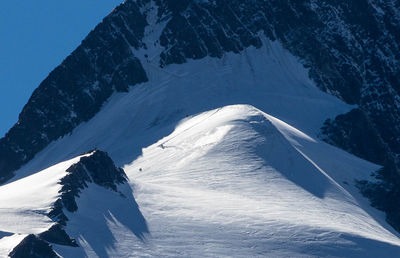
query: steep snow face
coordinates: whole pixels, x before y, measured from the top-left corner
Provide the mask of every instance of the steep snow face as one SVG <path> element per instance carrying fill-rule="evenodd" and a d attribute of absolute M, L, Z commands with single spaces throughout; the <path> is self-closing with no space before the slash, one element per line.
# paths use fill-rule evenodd
<path fill-rule="evenodd" d="M 354 108 L 320 91 L 309 78 L 309 74 L 331 92 L 361 105 L 366 111 L 375 112 L 368 98 L 360 93 L 365 79 L 372 83 L 377 78 L 395 78 L 395 65 L 385 65 L 371 54 L 357 45 L 365 40 L 358 36 L 347 52 L 340 43 L 345 30 L 335 27 L 350 16 L 335 18 L 338 11 L 348 10 L 315 3 L 307 7 L 295 1 L 272 1 L 273 7 L 263 1 L 243 1 L 236 6 L 225 1 L 211 2 L 204 8 L 194 5 L 187 8 L 192 1 L 158 1 L 127 1 L 113 12 L 70 57 L 45 80 L 23 112 L 21 120 L 6 138 L 0 141 L 2 183 L 10 177 L 13 170 L 26 163 L 9 183 L 0 187 L 0 255 L 5 254 L 28 234 L 37 234 L 49 228 L 53 222 L 45 215 L 61 189 L 57 182 L 64 176 L 72 158 L 91 149 L 97 148 L 107 151 L 119 166 L 124 166 L 132 183 L 123 187 L 124 200 L 119 194 L 91 185 L 77 201 L 78 213 L 68 214 L 66 231 L 79 242 L 80 248 L 53 246 L 58 253 L 68 257 L 95 256 L 238 256 L 383 256 L 392 257 L 399 253 L 399 238 L 384 221 L 383 214 L 371 208 L 354 187 L 354 180 L 368 178 L 378 167 L 319 141 L 317 136 L 323 121 Z M 397 94 L 383 94 L 385 110 L 395 111 Z M 396 115 L 375 120 L 391 129 L 397 120 Z M 369 36 L 371 30 L 361 26 L 353 26 L 349 35 L 358 31 Z M 379 36 L 383 43 L 393 41 L 394 27 L 387 36 Z M 307 70 L 286 48 L 298 55 L 311 70 Z M 376 65 L 365 65 L 365 55 L 370 60 L 378 60 Z M 385 92 L 393 93 L 390 87 L 379 87 Z M 270 41 L 277 38 L 286 43 L 284 47 L 277 41 Z M 371 41 L 367 46 L 376 46 L 380 42 Z M 134 202 L 132 190 L 141 209 Z M 361 97 L 368 102 L 357 101 Z"/>
<path fill-rule="evenodd" d="M 283 122 L 249 105 L 233 105 L 202 113 L 181 123 L 173 133 L 147 148 L 143 149 L 143 154 L 132 163 L 125 166 L 128 176 L 134 180 L 135 193 L 142 211 L 149 224 L 151 234 L 149 246 L 145 244 L 138 250 L 131 249 L 129 255 L 172 255 L 191 256 L 200 254 L 213 257 L 226 255 L 245 256 L 261 255 L 280 256 L 324 255 L 361 257 L 393 254 L 400 251 L 400 240 L 387 229 L 380 216 L 370 209 L 363 210 L 364 203 L 359 198 L 354 187 L 343 182 L 350 182 L 375 166 L 356 159 L 314 139 Z"/>
<path fill-rule="evenodd" d="M 0 258 L 9 255 L 13 257 L 58 257 L 50 244 L 54 244 L 57 249 L 73 249 L 75 256 L 83 256 L 87 251 L 87 247 L 97 243 L 103 247 L 108 238 L 108 225 L 112 224 L 115 219 L 130 229 L 134 238 L 143 239 L 148 232 L 146 222 L 139 210 L 132 194 L 132 189 L 127 183 L 126 175 L 123 169 L 117 167 L 105 152 L 97 150 L 59 164 L 4 186 L 0 187 L 0 192 L 2 196 L 0 200 Z M 77 241 L 69 236 L 68 232 L 77 233 Z M 78 243 L 86 248 L 77 249 Z M 67 224 L 69 232 L 64 231 Z"/>
<path fill-rule="evenodd" d="M 386 211 L 391 224 L 397 228 L 400 210 L 398 188 L 398 158 L 400 151 L 400 82 L 399 78 L 400 21 L 398 1 L 390 0 L 333 1 L 225 0 L 208 1 L 186 0 L 127 0 L 117 8 L 83 40 L 81 45 L 41 83 L 21 113 L 19 121 L 0 142 L 0 182 L 4 183 L 14 176 L 13 172 L 32 159 L 49 144 L 53 144 L 31 163 L 20 177 L 72 157 L 90 146 L 103 145 L 117 157 L 120 164 L 131 162 L 141 153 L 141 148 L 149 146 L 160 138 L 171 133 L 176 123 L 186 116 L 231 104 L 250 104 L 290 124 L 306 133 L 315 134 L 323 119 L 348 111 L 347 107 L 316 91 L 307 78 L 307 74 L 323 89 L 351 103 L 358 104 L 357 110 L 328 123 L 325 127 L 327 141 L 370 161 L 386 165 L 379 175 L 386 180 L 383 192 L 373 193 L 374 205 Z M 71 133 L 78 125 L 82 126 L 68 139 L 80 145 L 76 148 L 63 142 L 67 149 L 56 147 L 55 154 L 47 151 L 58 144 L 53 141 Z M 105 124 L 101 119 L 83 124 L 93 118 L 109 99 L 111 103 L 98 116 L 114 122 Z M 296 60 L 285 52 L 279 44 L 264 39 L 280 42 L 310 70 L 308 74 Z M 106 109 L 126 112 L 127 116 L 118 116 L 104 115 Z M 130 94 L 120 94 L 110 100 L 112 94 L 133 89 Z M 390 203 L 386 202 L 385 196 L 395 197 Z M 47 153 L 44 162 L 37 161 L 44 158 L 43 153 Z"/>
<path fill-rule="evenodd" d="M 55 165 L 37 173 L 14 182 L 0 187 L 0 253 L 0 257 L 6 257 L 10 252 L 23 238 L 29 234 L 37 234 L 46 230 L 54 223 L 47 215 L 58 196 L 61 185 L 58 184 L 59 180 L 67 174 L 66 170 L 73 164 L 79 161 L 82 156 L 80 156 Z"/>
<path fill-rule="evenodd" d="M 67 174 L 66 170 L 73 164 L 79 161 L 80 156 L 70 160 L 60 163 L 30 176 L 6 185 L 0 187 L 0 199 L 1 211 L 0 216 L 5 216 L 7 215 L 7 218 L 14 218 L 17 223 L 13 223 L 13 221 L 8 221 L 11 223 L 3 223 L 8 220 L 0 218 L 2 222 L 0 226 L 0 230 L 22 233 L 29 233 L 24 231 L 24 222 L 29 224 L 31 227 L 30 233 L 38 233 L 47 228 L 48 218 L 42 219 L 44 218 L 43 214 L 47 212 L 58 196 L 58 192 L 62 187 L 58 184 L 59 180 Z M 12 214 L 6 215 L 6 211 L 12 212 Z M 30 211 L 37 211 L 36 214 L 32 212 Z M 25 218 L 20 216 L 26 216 Z M 21 225 L 21 231 L 19 228 Z"/>
<path fill-rule="evenodd" d="M 79 242 L 80 248 L 54 246 L 56 251 L 65 256 L 109 256 L 122 257 L 149 255 L 172 256 L 231 256 L 255 256 L 259 255 L 288 256 L 388 256 L 398 253 L 400 244 L 398 237 L 384 221 L 384 215 L 368 206 L 368 202 L 360 196 L 354 185 L 354 179 L 368 179 L 371 172 L 380 168 L 317 140 L 319 129 L 325 119 L 349 111 L 352 107 L 319 90 L 308 77 L 308 71 L 278 43 L 264 39 L 261 48 L 250 47 L 239 54 L 226 54 L 221 59 L 211 58 L 190 61 L 183 65 L 171 65 L 161 68 L 157 65 L 160 48 L 156 45 L 146 50 L 147 59 L 142 51 L 138 51 L 149 81 L 133 87 L 130 92 L 114 94 L 110 100 L 94 118 L 76 128 L 71 134 L 51 144 L 17 172 L 16 180 L 94 148 L 98 148 L 108 152 L 118 166 L 123 166 L 128 175 L 135 198 L 147 222 L 149 234 L 146 238 L 141 237 L 141 226 L 133 223 L 135 217 L 116 196 L 103 195 L 91 187 L 83 197 L 77 201 L 79 206 L 86 207 L 71 216 L 66 231 Z M 146 38 L 150 40 L 159 30 L 145 31 Z M 99 205 L 94 208 L 86 205 L 100 199 Z"/>
<path fill-rule="evenodd" d="M 249 104 L 290 124 L 302 131 L 313 136 L 318 134 L 321 126 L 326 119 L 348 111 L 353 107 L 345 104 L 336 98 L 319 90 L 308 77 L 308 71 L 277 42 L 272 42 L 264 38 L 263 46 L 260 48 L 250 47 L 241 54 L 227 54 L 220 59 L 212 58 L 191 61 L 183 65 L 172 65 L 162 68 L 158 66 L 157 55 L 161 49 L 156 46 L 147 50 L 149 59 L 143 58 L 143 65 L 149 78 L 149 82 L 134 86 L 129 93 L 116 93 L 94 118 L 78 127 L 72 134 L 54 142 L 36 156 L 34 160 L 16 172 L 15 180 L 24 176 L 80 154 L 88 150 L 96 148 L 107 151 L 116 163 L 121 166 L 130 162 L 140 155 L 142 148 L 149 146 L 162 137 L 169 135 L 174 129 L 177 123 L 185 117 L 227 105 L 238 104 Z M 150 32 L 148 39 L 154 37 Z"/>

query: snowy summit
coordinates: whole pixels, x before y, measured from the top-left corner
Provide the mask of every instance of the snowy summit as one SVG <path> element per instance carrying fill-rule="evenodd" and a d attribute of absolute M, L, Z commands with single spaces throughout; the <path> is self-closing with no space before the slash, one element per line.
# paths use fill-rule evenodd
<path fill-rule="evenodd" d="M 400 253 L 400 197 L 397 190 L 400 185 L 398 156 L 400 148 L 399 80 L 399 56 L 400 6 L 393 1 L 368 0 L 327 3 L 319 1 L 271 1 L 127 0 L 106 17 L 82 42 L 80 46 L 40 84 L 22 111 L 18 122 L 0 142 L 0 257 L 366 257 L 398 257 Z"/>

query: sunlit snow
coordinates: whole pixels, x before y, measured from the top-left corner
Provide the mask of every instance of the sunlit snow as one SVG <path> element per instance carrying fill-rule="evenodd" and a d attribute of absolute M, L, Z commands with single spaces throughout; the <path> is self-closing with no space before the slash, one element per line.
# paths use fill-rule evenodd
<path fill-rule="evenodd" d="M 116 164 L 124 168 L 130 180 L 131 189 L 126 189 L 136 200 L 143 215 L 146 219 L 149 232 L 142 238 L 135 234 L 136 227 L 128 221 L 134 219 L 129 211 L 129 198 L 123 199 L 103 192 L 95 186 L 90 186 L 78 201 L 78 212 L 67 215 L 72 219 L 66 228 L 67 232 L 79 242 L 80 248 L 53 246 L 58 253 L 67 257 L 98 256 L 130 257 L 151 255 L 192 257 L 219 256 L 253 257 L 258 256 L 303 256 L 392 257 L 400 252 L 400 241 L 397 234 L 384 220 L 384 214 L 372 208 L 354 186 L 355 179 L 371 179 L 369 175 L 379 167 L 320 141 L 317 136 L 324 121 L 354 108 L 319 90 L 309 78 L 307 70 L 278 43 L 264 39 L 263 46 L 258 49 L 251 47 L 238 54 L 229 53 L 220 59 L 208 58 L 162 68 L 158 66 L 158 54 L 162 48 L 153 44 L 145 50 L 133 50 L 141 60 L 150 81 L 133 87 L 130 92 L 114 94 L 94 118 L 76 128 L 71 135 L 66 136 L 51 144 L 17 172 L 17 176 L 8 184 L 0 187 L 0 244 L 20 241 L 18 234 L 38 233 L 48 227 L 49 219 L 40 214 L 50 205 L 58 189 L 56 183 L 69 161 L 48 169 L 52 165 L 68 160 L 94 148 L 107 151 Z M 149 23 L 153 30 L 146 29 L 146 41 L 153 42 L 160 30 L 149 17 Z M 14 215 L 29 218 L 30 222 L 15 226 Z M 10 249 L 6 249 L 0 246 L 0 256 Z"/>

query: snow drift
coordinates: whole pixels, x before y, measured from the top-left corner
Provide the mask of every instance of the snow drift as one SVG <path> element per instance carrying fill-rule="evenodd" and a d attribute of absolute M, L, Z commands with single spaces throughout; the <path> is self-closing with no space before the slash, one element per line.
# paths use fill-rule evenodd
<path fill-rule="evenodd" d="M 371 179 L 370 174 L 380 167 L 362 160 L 319 140 L 318 135 L 323 121 L 355 108 L 319 90 L 309 78 L 307 69 L 279 43 L 262 37 L 262 47 L 248 47 L 238 54 L 226 53 L 220 58 L 209 57 L 160 67 L 160 53 L 165 49 L 154 42 L 158 39 L 165 24 L 156 22 L 156 13 L 148 15 L 144 38 L 147 48 L 131 48 L 145 69 L 148 81 L 135 85 L 127 93 L 114 93 L 93 118 L 75 128 L 72 133 L 52 142 L 33 159 L 16 172 L 16 176 L 0 187 L 0 255 L 5 256 L 29 234 L 39 234 L 47 230 L 57 221 L 57 217 L 51 219 L 47 214 L 59 196 L 62 186 L 58 183 L 66 174 L 67 169 L 82 158 L 81 154 L 93 149 L 105 150 L 115 163 L 125 171 L 128 178 L 115 192 L 90 182 L 76 201 L 77 212 L 63 211 L 66 217 L 65 230 L 80 247 L 67 246 L 52 243 L 53 250 L 59 255 L 67 257 L 198 256 L 206 257 L 225 256 L 283 256 L 308 257 L 313 256 L 392 257 L 400 252 L 400 241 L 397 234 L 384 220 L 384 214 L 370 207 L 368 201 L 361 196 L 355 186 L 355 180 Z"/>

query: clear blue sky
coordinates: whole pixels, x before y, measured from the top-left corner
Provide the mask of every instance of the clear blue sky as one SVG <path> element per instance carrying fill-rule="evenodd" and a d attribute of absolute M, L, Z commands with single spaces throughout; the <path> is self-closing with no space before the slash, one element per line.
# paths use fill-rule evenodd
<path fill-rule="evenodd" d="M 116 6 L 124 0 L 0 0 L 0 137 L 4 136 L 6 132 L 18 120 L 18 115 L 34 90 L 49 73 L 54 68 L 79 45 L 82 39 Z"/>

